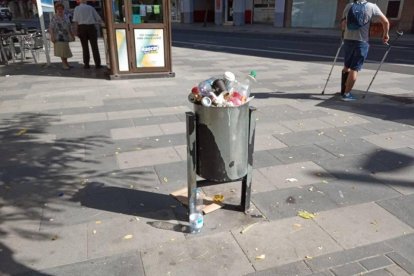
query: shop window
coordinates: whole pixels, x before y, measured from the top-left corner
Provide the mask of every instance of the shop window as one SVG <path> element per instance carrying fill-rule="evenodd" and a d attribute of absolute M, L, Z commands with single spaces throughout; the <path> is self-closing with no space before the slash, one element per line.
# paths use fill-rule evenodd
<path fill-rule="evenodd" d="M 275 0 L 254 0 L 254 7 L 257 8 L 274 8 L 275 6 Z"/>
<path fill-rule="evenodd" d="M 392 0 L 388 1 L 387 11 L 386 14 L 387 18 L 391 18 L 395 19 L 399 18 L 400 14 L 400 12 L 402 1 L 400 0 Z"/>
<path fill-rule="evenodd" d="M 148 0 L 144 1 L 138 0 L 132 0 L 132 24 L 149 23 L 163 23 L 163 19 L 162 0 Z"/>

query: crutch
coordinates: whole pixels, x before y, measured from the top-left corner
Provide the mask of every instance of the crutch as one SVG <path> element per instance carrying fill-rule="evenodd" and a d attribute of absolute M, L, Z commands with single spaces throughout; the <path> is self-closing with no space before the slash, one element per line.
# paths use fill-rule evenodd
<path fill-rule="evenodd" d="M 386 43 L 387 47 L 387 50 L 384 55 L 373 77 L 367 89 L 364 93 L 362 97 L 364 100 L 366 96 L 377 74 L 386 58 L 388 54 L 391 49 L 393 44 L 402 36 L 403 36 L 403 32 L 401 31 L 396 31 L 397 36 L 392 43 Z"/>
<path fill-rule="evenodd" d="M 326 88 L 328 83 L 333 70 L 337 59 L 339 55 L 341 49 L 344 43 L 343 34 L 342 32 L 340 47 L 339 45 L 339 48 L 338 49 L 335 57 L 330 71 L 324 87 L 322 92 L 321 93 L 323 96 L 325 92 L 325 90 Z"/>

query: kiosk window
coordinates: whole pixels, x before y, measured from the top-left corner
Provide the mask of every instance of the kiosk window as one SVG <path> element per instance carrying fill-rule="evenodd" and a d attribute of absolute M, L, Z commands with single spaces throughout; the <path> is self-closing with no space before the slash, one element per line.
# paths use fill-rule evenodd
<path fill-rule="evenodd" d="M 124 0 L 112 0 L 113 12 L 113 17 L 114 23 L 124 23 L 126 22 L 125 17 L 125 5 Z"/>
<path fill-rule="evenodd" d="M 133 24 L 150 23 L 163 23 L 163 9 L 162 0 L 132 0 L 132 16 L 131 16 Z"/>

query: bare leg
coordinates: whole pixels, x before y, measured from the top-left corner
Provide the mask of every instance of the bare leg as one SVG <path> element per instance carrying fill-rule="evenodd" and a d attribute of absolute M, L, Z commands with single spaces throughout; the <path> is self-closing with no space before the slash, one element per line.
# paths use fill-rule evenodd
<path fill-rule="evenodd" d="M 61 58 L 63 66 L 63 68 L 69 68 L 69 66 L 67 58 Z"/>
<path fill-rule="evenodd" d="M 345 93 L 349 93 L 352 89 L 356 81 L 358 72 L 353 70 L 350 70 L 349 73 L 346 83 Z"/>

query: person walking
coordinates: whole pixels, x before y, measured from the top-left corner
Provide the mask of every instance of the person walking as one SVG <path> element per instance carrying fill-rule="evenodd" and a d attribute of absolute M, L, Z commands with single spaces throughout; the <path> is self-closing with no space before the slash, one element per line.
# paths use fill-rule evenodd
<path fill-rule="evenodd" d="M 65 10 L 63 4 L 57 3 L 55 6 L 55 14 L 51 20 L 49 27 L 50 38 L 54 46 L 54 55 L 61 58 L 62 62 L 62 69 L 67 70 L 71 68 L 68 62 L 68 58 L 72 57 L 72 53 L 69 46 L 69 42 L 74 41 L 75 37 L 72 31 L 72 26 L 69 18 L 65 14 Z"/>
<path fill-rule="evenodd" d="M 89 42 L 91 46 L 93 57 L 95 64 L 95 68 L 98 69 L 102 67 L 101 64 L 100 54 L 99 52 L 97 40 L 98 39 L 96 25 L 99 24 L 103 24 L 102 19 L 93 7 L 86 4 L 87 0 L 80 0 L 80 4 L 75 8 L 73 17 L 72 21 L 74 22 L 75 26 L 75 30 L 77 30 L 77 36 L 80 38 L 83 54 L 84 69 L 90 69 L 90 55 L 88 43 Z"/>
<path fill-rule="evenodd" d="M 348 101 L 357 99 L 350 93 L 356 81 L 358 73 L 361 69 L 368 54 L 369 46 L 369 37 L 370 21 L 374 18 L 378 18 L 382 25 L 383 31 L 382 39 L 383 43 L 387 43 L 389 39 L 389 21 L 376 4 L 370 3 L 365 0 L 354 0 L 353 2 L 346 5 L 343 12 L 342 27 L 344 42 L 344 67 L 342 71 L 341 82 L 341 95 L 343 100 Z"/>

